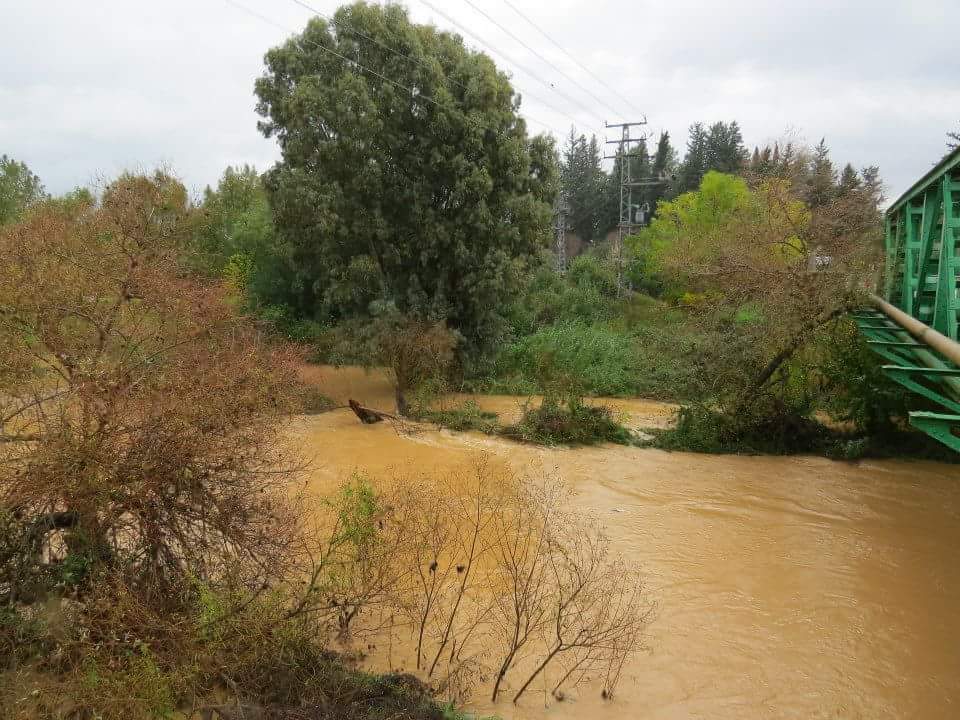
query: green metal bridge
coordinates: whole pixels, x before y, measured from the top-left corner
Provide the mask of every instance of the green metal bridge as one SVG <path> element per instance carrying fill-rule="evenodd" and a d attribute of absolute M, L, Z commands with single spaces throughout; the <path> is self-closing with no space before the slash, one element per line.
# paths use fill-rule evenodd
<path fill-rule="evenodd" d="M 909 418 L 912 425 L 960 453 L 960 345 L 958 341 L 960 310 L 960 152 L 959 148 L 947 156 L 890 206 L 885 217 L 886 264 L 882 297 L 872 296 L 873 307 L 854 314 L 855 319 L 873 351 L 886 361 L 882 369 L 892 379 L 935 405 L 939 410 L 910 412 Z"/>

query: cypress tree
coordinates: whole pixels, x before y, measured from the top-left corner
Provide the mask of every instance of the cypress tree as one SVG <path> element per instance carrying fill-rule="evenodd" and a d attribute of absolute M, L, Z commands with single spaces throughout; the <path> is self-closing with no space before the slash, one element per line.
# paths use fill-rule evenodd
<path fill-rule="evenodd" d="M 730 123 L 718 122 L 711 125 L 707 138 L 707 170 L 714 170 L 726 173 L 737 173 L 741 171 L 749 158 L 749 154 L 744 145 L 741 131 L 737 122 L 733 121 Z M 762 153 L 759 161 L 763 162 Z"/>
<path fill-rule="evenodd" d="M 599 147 L 596 136 L 592 136 L 588 143 L 584 135 L 577 136 L 572 128 L 567 143 L 561 168 L 561 184 L 568 207 L 568 225 L 573 232 L 585 242 L 593 240 L 597 234 L 600 223 L 602 199 L 604 188 Z"/>
<path fill-rule="evenodd" d="M 657 203 L 666 196 L 672 182 L 671 178 L 673 174 L 675 162 L 675 152 L 671 144 L 668 132 L 662 132 L 659 138 L 651 170 L 651 177 L 661 183 L 650 188 L 650 199 L 651 211 L 655 212 Z"/>
<path fill-rule="evenodd" d="M 701 180 L 708 168 L 708 149 L 707 144 L 708 136 L 703 124 L 698 122 L 690 126 L 686 155 L 680 170 L 678 188 L 680 193 L 687 192 L 698 188 Z"/>
<path fill-rule="evenodd" d="M 812 207 L 819 207 L 828 203 L 834 196 L 836 192 L 836 172 L 829 156 L 829 150 L 823 137 L 814 150 L 811 172 L 806 185 L 805 200 Z"/>
<path fill-rule="evenodd" d="M 838 186 L 838 195 L 845 195 L 857 190 L 863 185 L 857 172 L 850 163 L 847 163 L 842 170 Z"/>

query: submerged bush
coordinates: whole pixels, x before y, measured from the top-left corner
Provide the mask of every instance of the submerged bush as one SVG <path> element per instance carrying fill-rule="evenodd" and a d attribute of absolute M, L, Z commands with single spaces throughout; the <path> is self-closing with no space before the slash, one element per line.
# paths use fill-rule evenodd
<path fill-rule="evenodd" d="M 571 445 L 586 445 L 606 442 L 629 444 L 634 440 L 631 432 L 617 421 L 608 407 L 585 405 L 580 398 L 571 398 L 564 402 L 546 397 L 539 407 L 525 410 L 520 420 L 515 424 L 502 428 L 501 432 L 504 436 L 528 442 L 550 445 L 562 444 Z"/>
<path fill-rule="evenodd" d="M 497 413 L 482 410 L 475 400 L 468 400 L 462 404 L 454 407 L 428 410 L 422 411 L 417 414 L 417 419 L 424 420 L 435 423 L 441 427 L 456 431 L 477 431 L 489 434 L 495 433 L 499 427 Z"/>
<path fill-rule="evenodd" d="M 675 428 L 654 431 L 653 446 L 664 449 L 716 454 L 728 453 L 749 454 L 783 454 L 806 453 L 825 454 L 835 446 L 837 435 L 821 424 L 783 409 L 758 412 L 756 416 L 736 418 L 702 405 L 681 407 Z"/>

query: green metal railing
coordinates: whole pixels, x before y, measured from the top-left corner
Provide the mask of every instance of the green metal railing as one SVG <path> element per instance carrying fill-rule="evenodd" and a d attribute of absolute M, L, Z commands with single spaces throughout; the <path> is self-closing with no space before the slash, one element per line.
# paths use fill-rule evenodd
<path fill-rule="evenodd" d="M 882 298 L 873 296 L 873 308 L 854 314 L 855 318 L 872 349 L 889 363 L 882 368 L 890 378 L 942 408 L 945 412 L 910 412 L 911 424 L 960 453 L 960 345 L 958 341 L 960 310 L 960 152 L 959 148 L 947 156 L 890 206 L 885 215 L 886 268 Z"/>

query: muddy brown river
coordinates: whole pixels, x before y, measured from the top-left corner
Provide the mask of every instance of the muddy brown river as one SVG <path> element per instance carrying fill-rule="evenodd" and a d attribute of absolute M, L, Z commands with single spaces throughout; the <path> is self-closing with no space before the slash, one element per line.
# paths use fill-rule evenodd
<path fill-rule="evenodd" d="M 470 433 L 425 430 L 412 434 L 399 433 L 387 423 L 363 427 L 348 410 L 297 419 L 293 439 L 313 461 L 310 488 L 327 493 L 358 469 L 378 478 L 405 467 L 444 473 L 483 452 L 523 473 L 559 473 L 573 489 L 575 506 L 601 516 L 616 549 L 641 564 L 658 611 L 646 637 L 649 649 L 632 658 L 613 701 L 604 701 L 586 685 L 562 703 L 532 691 L 518 705 L 485 703 L 482 689 L 470 710 L 521 719 L 610 718 L 804 718 L 960 718 L 960 466 L 921 462 L 869 461 L 852 464 L 817 458 L 710 456 L 614 446 L 543 449 Z M 391 391 L 383 375 L 355 369 L 308 368 L 304 374 L 337 400 L 352 397 L 377 408 L 392 408 Z M 669 423 L 670 406 L 642 401 L 614 401 L 630 423 L 639 427 Z M 516 413 L 522 398 L 480 397 L 479 404 L 502 413 Z"/>

